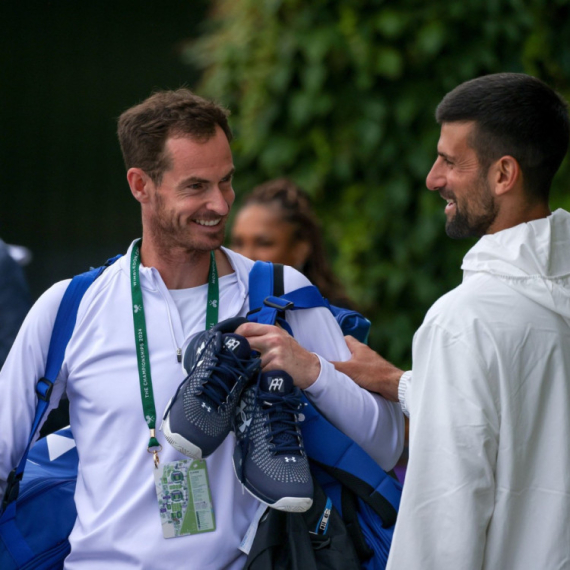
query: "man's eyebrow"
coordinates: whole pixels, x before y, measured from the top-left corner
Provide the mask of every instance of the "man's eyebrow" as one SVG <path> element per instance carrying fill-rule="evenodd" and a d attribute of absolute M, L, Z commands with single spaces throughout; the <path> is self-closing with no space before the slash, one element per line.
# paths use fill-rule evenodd
<path fill-rule="evenodd" d="M 181 187 L 188 184 L 202 183 L 206 183 L 210 182 L 206 179 L 201 178 L 194 176 L 190 176 L 190 177 L 183 179 L 180 183 Z"/>
<path fill-rule="evenodd" d="M 449 155 L 450 154 L 438 150 L 437 152 L 438 156 L 439 156 L 447 160 L 452 160 L 453 158 L 453 156 Z"/>
<path fill-rule="evenodd" d="M 198 183 L 206 184 L 210 182 L 210 180 L 201 178 L 196 176 L 191 176 L 184 179 L 180 182 L 180 186 L 184 186 L 190 184 L 200 184 Z M 222 179 L 230 178 L 234 175 L 235 171 L 235 167 L 233 167 Z"/>

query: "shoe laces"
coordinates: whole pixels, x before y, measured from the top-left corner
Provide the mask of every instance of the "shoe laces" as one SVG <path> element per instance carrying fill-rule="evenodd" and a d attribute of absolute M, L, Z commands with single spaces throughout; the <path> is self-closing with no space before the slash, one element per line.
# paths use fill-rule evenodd
<path fill-rule="evenodd" d="M 301 455 L 304 449 L 297 427 L 299 410 L 303 405 L 299 389 L 287 394 L 274 394 L 260 391 L 258 386 L 251 386 L 255 391 L 255 406 L 252 412 L 251 421 L 241 439 L 241 444 L 244 458 L 248 454 L 251 441 L 250 432 L 254 423 L 254 419 L 260 415 L 266 416 L 264 426 L 269 426 L 270 430 L 266 435 L 267 442 L 272 455 L 292 454 Z M 245 461 L 242 461 L 240 469 L 241 480 L 245 479 Z"/>
<path fill-rule="evenodd" d="M 249 357 L 245 359 L 240 359 L 234 352 L 227 350 L 223 350 L 223 345 L 220 350 L 216 352 L 214 362 L 206 368 L 207 376 L 202 382 L 201 389 L 196 393 L 203 396 L 219 409 L 224 407 L 231 393 L 241 380 L 248 380 L 260 365 L 260 361 L 258 357 Z M 215 335 L 208 341 L 207 345 L 214 340 Z"/>
<path fill-rule="evenodd" d="M 298 415 L 302 404 L 300 391 L 296 389 L 288 394 L 258 393 L 257 398 L 259 409 L 266 417 L 264 425 L 270 429 L 265 438 L 270 442 L 273 455 L 291 454 L 302 455 L 303 446 L 298 429 Z"/>

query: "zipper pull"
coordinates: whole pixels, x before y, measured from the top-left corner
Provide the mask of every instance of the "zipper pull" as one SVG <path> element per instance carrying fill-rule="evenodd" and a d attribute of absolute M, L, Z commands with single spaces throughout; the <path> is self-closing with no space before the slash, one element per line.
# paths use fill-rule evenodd
<path fill-rule="evenodd" d="M 182 362 L 182 352 L 181 348 L 177 348 L 177 362 L 180 363 Z"/>

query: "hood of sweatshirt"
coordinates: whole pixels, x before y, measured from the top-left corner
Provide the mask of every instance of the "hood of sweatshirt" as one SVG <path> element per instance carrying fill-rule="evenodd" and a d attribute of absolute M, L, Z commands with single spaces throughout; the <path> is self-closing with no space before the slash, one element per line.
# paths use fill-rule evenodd
<path fill-rule="evenodd" d="M 531 300 L 561 315 L 570 324 L 570 214 L 564 210 L 558 209 L 548 217 L 519 225 L 481 238 L 477 244 L 468 252 L 463 261 L 464 282 L 477 273 L 485 272 L 492 275 Z"/>

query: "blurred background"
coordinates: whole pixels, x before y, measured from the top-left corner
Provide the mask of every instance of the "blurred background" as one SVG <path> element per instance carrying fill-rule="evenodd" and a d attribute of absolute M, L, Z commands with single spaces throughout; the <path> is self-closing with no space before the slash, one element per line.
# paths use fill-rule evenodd
<path fill-rule="evenodd" d="M 444 233 L 444 201 L 425 189 L 424 180 L 434 158 L 439 131 L 433 112 L 441 97 L 461 82 L 480 75 L 502 71 L 524 72 L 540 77 L 570 99 L 570 0 L 463 0 L 460 4 L 435 0 L 311 0 L 122 1 L 94 3 L 55 1 L 0 2 L 0 158 L 0 237 L 8 243 L 26 246 L 34 256 L 25 269 L 34 300 L 54 282 L 103 263 L 106 258 L 126 250 L 131 240 L 140 235 L 139 208 L 129 192 L 115 131 L 116 119 L 123 110 L 147 97 L 154 89 L 186 86 L 231 108 L 236 167 L 235 189 L 239 199 L 262 181 L 286 175 L 303 187 L 313 198 L 334 268 L 355 303 L 373 322 L 370 344 L 401 367 L 409 366 L 412 335 L 432 302 L 461 281 L 460 261 L 473 241 L 451 241 Z M 551 206 L 570 208 L 570 174 L 567 160 L 556 179 Z"/>

